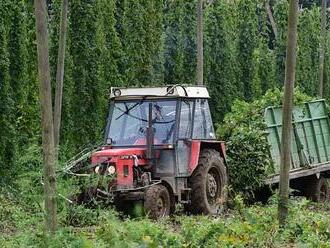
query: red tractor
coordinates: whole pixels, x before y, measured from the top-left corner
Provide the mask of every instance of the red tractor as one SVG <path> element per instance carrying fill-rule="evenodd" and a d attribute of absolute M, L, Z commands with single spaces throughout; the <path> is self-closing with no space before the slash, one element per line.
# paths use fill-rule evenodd
<path fill-rule="evenodd" d="M 98 191 L 112 197 L 116 206 L 120 209 L 130 206 L 137 201 L 143 202 L 144 210 L 151 218 L 155 219 L 169 215 L 174 211 L 176 202 L 183 204 L 186 210 L 194 214 L 215 215 L 222 210 L 226 202 L 227 173 L 225 151 L 225 144 L 216 139 L 208 102 L 209 94 L 205 87 L 176 85 L 165 87 L 141 88 L 112 88 L 110 97 L 112 101 L 109 114 L 105 137 L 105 144 L 97 151 L 91 154 L 91 165 L 93 172 L 107 177 L 106 188 L 100 187 Z"/>

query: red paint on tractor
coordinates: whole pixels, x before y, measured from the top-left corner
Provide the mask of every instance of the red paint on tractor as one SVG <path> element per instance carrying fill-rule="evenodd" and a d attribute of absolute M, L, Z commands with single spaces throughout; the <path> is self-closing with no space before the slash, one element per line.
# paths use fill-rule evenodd
<path fill-rule="evenodd" d="M 119 149 L 105 149 L 96 152 L 92 154 L 91 159 L 91 164 L 110 163 L 115 164 L 117 177 L 116 178 L 116 185 L 120 187 L 129 187 L 133 186 L 133 166 L 144 166 L 148 164 L 148 162 L 145 158 L 145 154 L 146 148 L 121 148 Z"/>
<path fill-rule="evenodd" d="M 100 158 L 105 157 L 125 156 L 132 156 L 134 155 L 143 157 L 146 150 L 145 148 L 119 148 L 117 149 L 106 149 L 99 151 L 96 152 L 92 154 L 92 163 L 97 163 Z"/>
<path fill-rule="evenodd" d="M 116 178 L 117 186 L 122 186 L 129 187 L 133 186 L 133 169 L 134 163 L 133 159 L 119 159 L 116 164 L 117 177 Z M 126 174 L 125 171 L 125 166 L 127 169 Z"/>
<path fill-rule="evenodd" d="M 201 141 L 195 140 L 194 139 L 191 143 L 191 148 L 190 159 L 188 169 L 190 175 L 193 171 L 194 171 L 198 164 L 199 156 L 200 153 Z"/>
<path fill-rule="evenodd" d="M 189 164 L 188 169 L 190 176 L 196 168 L 198 164 L 199 157 L 201 149 L 207 148 L 211 148 L 214 149 L 219 152 L 221 157 L 222 157 L 225 164 L 226 164 L 226 149 L 225 142 L 221 141 L 210 141 L 192 140 L 191 143 L 191 150 Z"/>
<path fill-rule="evenodd" d="M 224 141 L 220 141 L 220 152 L 221 156 L 226 163 L 226 145 Z"/>

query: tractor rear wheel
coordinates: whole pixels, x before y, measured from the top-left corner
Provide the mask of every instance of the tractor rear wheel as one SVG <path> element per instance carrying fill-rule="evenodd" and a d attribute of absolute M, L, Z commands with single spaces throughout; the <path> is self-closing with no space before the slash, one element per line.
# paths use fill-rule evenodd
<path fill-rule="evenodd" d="M 170 213 L 171 205 L 170 196 L 168 191 L 166 187 L 162 185 L 154 185 L 156 186 L 152 186 L 146 190 L 145 195 L 144 205 L 145 213 L 152 219 L 158 219 L 169 215 Z"/>
<path fill-rule="evenodd" d="M 191 189 L 191 204 L 187 206 L 187 210 L 193 214 L 216 215 L 223 211 L 225 205 L 227 200 L 227 192 L 226 188 L 228 179 L 226 169 L 218 152 L 212 149 L 205 149 L 200 153 L 199 163 L 197 167 L 188 181 L 188 184 Z"/>
<path fill-rule="evenodd" d="M 328 184 L 327 179 L 323 178 L 324 177 L 319 178 L 313 177 L 308 180 L 305 185 L 305 196 L 309 199 L 315 202 L 325 202 L 329 201 L 329 194 L 330 192 Z"/>

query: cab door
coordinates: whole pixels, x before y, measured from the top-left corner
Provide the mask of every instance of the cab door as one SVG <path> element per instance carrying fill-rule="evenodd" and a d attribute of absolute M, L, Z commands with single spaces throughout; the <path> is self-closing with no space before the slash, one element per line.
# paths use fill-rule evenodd
<path fill-rule="evenodd" d="M 184 177 L 188 176 L 188 166 L 190 158 L 191 147 L 192 131 L 193 112 L 194 106 L 194 100 L 187 100 L 183 99 L 181 102 L 179 117 L 179 123 L 177 135 L 178 139 L 177 138 L 176 153 L 176 173 L 178 177 Z"/>
<path fill-rule="evenodd" d="M 213 125 L 210 111 L 207 99 L 195 99 L 185 100 L 185 99 L 181 101 L 181 106 L 179 118 L 178 136 L 176 150 L 176 159 L 177 163 L 176 169 L 176 173 L 178 177 L 184 177 L 189 176 L 189 165 L 191 152 L 191 148 L 192 140 L 214 140 L 216 139 Z"/>
<path fill-rule="evenodd" d="M 196 99 L 195 102 L 194 109 L 193 122 L 193 126 L 192 139 L 201 140 L 212 140 L 216 139 L 215 133 L 214 129 L 211 115 L 208 102 L 207 99 Z"/>

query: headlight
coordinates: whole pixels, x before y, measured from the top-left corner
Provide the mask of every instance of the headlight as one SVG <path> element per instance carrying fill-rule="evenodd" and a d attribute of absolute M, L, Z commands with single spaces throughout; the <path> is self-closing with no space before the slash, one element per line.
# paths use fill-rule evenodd
<path fill-rule="evenodd" d="M 107 168 L 109 169 L 107 169 L 109 174 L 111 175 L 115 173 L 116 171 L 116 170 L 115 166 L 112 166 L 112 165 Z"/>

